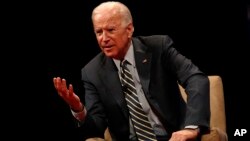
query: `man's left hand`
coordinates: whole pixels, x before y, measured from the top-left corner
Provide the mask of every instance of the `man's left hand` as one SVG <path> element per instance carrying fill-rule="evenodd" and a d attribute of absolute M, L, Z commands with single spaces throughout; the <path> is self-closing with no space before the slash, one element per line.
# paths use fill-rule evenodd
<path fill-rule="evenodd" d="M 196 139 L 199 133 L 199 130 L 197 129 L 182 129 L 184 130 L 177 131 L 172 133 L 172 135 L 169 141 L 187 141 L 191 140 Z"/>

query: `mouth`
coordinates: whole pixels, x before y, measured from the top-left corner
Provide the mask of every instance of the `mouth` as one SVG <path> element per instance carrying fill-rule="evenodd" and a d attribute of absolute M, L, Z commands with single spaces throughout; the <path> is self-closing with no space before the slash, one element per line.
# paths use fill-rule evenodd
<path fill-rule="evenodd" d="M 103 48 L 103 50 L 107 51 L 111 51 L 113 47 L 112 45 L 108 45 L 110 46 L 105 46 L 101 47 Z"/>
<path fill-rule="evenodd" d="M 114 46 L 110 45 L 108 46 L 103 46 L 104 50 L 106 48 L 112 48 Z"/>

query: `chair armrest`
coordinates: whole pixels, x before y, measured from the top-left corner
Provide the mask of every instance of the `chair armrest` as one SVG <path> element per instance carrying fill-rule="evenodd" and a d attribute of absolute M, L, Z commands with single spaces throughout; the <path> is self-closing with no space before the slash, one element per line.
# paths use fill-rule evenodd
<path fill-rule="evenodd" d="M 111 135 L 110 135 L 108 127 L 105 131 L 104 136 L 105 139 L 99 138 L 95 137 L 97 138 L 90 138 L 84 141 L 112 141 Z"/>
<path fill-rule="evenodd" d="M 203 135 L 202 134 L 202 138 L 201 141 L 228 141 L 228 138 L 226 133 L 222 130 L 216 127 L 212 127 L 209 132 L 210 133 L 207 133 Z M 105 140 L 101 138 L 90 138 L 85 141 L 110 141 L 112 140 L 109 134 L 108 128 L 105 132 Z"/>
<path fill-rule="evenodd" d="M 106 141 L 104 139 L 100 138 L 90 138 L 88 139 L 84 140 L 86 141 Z"/>
<path fill-rule="evenodd" d="M 222 130 L 216 127 L 212 127 L 209 132 L 210 133 L 207 133 L 203 135 L 202 134 L 202 138 L 201 141 L 228 141 L 228 138 L 226 133 Z"/>

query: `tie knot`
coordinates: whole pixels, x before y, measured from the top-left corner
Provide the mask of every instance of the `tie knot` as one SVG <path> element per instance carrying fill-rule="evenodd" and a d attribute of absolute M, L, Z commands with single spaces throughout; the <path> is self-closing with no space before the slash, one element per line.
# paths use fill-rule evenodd
<path fill-rule="evenodd" d="M 120 67 L 125 68 L 129 62 L 126 60 L 121 60 Z"/>

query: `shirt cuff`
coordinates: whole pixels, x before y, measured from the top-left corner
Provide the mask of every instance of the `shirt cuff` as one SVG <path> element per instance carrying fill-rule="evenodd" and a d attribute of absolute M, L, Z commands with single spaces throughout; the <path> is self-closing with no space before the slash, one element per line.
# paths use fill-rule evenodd
<path fill-rule="evenodd" d="M 71 108 L 71 111 L 74 117 L 80 122 L 84 122 L 85 118 L 87 114 L 86 108 L 84 107 L 83 111 L 79 112 L 74 112 Z"/>
<path fill-rule="evenodd" d="M 189 126 L 185 126 L 185 129 L 197 130 L 198 132 L 199 133 L 200 133 L 200 129 L 198 125 L 187 125 Z"/>
<path fill-rule="evenodd" d="M 200 127 L 196 125 L 189 125 L 184 127 L 186 128 L 184 129 L 198 129 Z"/>

